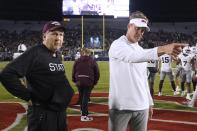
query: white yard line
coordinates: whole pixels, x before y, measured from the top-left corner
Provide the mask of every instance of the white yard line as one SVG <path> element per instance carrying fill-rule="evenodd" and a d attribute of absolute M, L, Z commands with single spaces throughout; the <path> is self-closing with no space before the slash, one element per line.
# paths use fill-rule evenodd
<path fill-rule="evenodd" d="M 191 125 L 197 125 L 197 122 L 193 122 L 183 121 L 169 120 L 153 119 L 150 120 L 153 121 L 157 121 L 161 122 L 174 123 L 186 124 Z"/>
<path fill-rule="evenodd" d="M 8 127 L 7 128 L 2 130 L 3 131 L 7 131 L 13 128 L 18 124 L 19 124 L 21 120 L 26 113 L 19 113 L 21 114 L 17 114 L 16 120 Z"/>
<path fill-rule="evenodd" d="M 80 128 L 72 130 L 73 131 L 104 131 L 100 129 L 90 128 Z"/>
<path fill-rule="evenodd" d="M 158 108 L 154 108 L 152 109 L 159 110 L 163 110 L 170 111 L 183 112 L 193 113 L 197 113 L 197 111 L 193 111 L 183 110 L 169 109 Z"/>

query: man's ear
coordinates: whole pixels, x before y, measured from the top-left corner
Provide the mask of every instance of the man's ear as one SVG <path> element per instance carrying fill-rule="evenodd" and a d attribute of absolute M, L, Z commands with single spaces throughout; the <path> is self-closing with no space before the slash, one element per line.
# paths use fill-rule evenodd
<path fill-rule="evenodd" d="M 43 33 L 42 35 L 43 41 L 46 37 L 46 33 Z"/>
<path fill-rule="evenodd" d="M 127 28 L 128 30 L 131 24 L 129 23 L 128 23 Z"/>

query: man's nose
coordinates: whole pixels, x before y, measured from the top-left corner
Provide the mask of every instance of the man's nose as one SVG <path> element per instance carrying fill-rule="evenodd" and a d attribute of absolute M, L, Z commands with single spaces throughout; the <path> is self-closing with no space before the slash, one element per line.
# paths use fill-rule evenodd
<path fill-rule="evenodd" d="M 60 34 L 59 36 L 58 34 L 56 37 L 57 40 L 60 40 L 61 38 Z"/>

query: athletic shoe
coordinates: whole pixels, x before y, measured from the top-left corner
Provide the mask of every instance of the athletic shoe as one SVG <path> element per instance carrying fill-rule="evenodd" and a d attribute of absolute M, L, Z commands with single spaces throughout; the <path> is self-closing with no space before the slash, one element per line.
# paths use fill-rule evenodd
<path fill-rule="evenodd" d="M 162 96 L 162 92 L 159 92 L 158 96 Z"/>
<path fill-rule="evenodd" d="M 186 99 L 191 100 L 190 93 L 187 93 Z"/>
<path fill-rule="evenodd" d="M 186 106 L 190 107 L 194 107 L 194 104 L 190 104 L 190 103 Z"/>
<path fill-rule="evenodd" d="M 85 116 L 81 116 L 81 121 L 92 121 L 94 119 L 91 117 Z"/>
<path fill-rule="evenodd" d="M 179 94 L 181 92 L 175 91 L 174 91 L 173 95 L 175 96 Z"/>
<path fill-rule="evenodd" d="M 181 91 L 181 90 L 177 85 L 176 90 L 177 92 Z"/>
<path fill-rule="evenodd" d="M 182 91 L 181 97 L 184 97 L 186 93 L 185 91 Z"/>
<path fill-rule="evenodd" d="M 192 104 L 189 102 L 183 102 L 182 104 L 187 106 L 188 107 L 194 107 L 194 104 Z"/>

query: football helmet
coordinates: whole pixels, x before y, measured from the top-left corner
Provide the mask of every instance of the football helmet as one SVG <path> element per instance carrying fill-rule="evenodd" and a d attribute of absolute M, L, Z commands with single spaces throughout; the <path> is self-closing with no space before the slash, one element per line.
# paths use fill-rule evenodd
<path fill-rule="evenodd" d="M 23 44 L 19 44 L 18 49 L 18 51 L 23 51 L 24 53 L 27 49 L 27 47 Z"/>
<path fill-rule="evenodd" d="M 189 46 L 185 46 L 187 47 L 184 47 L 182 51 L 184 55 L 185 54 L 188 55 L 191 53 L 191 50 Z"/>

